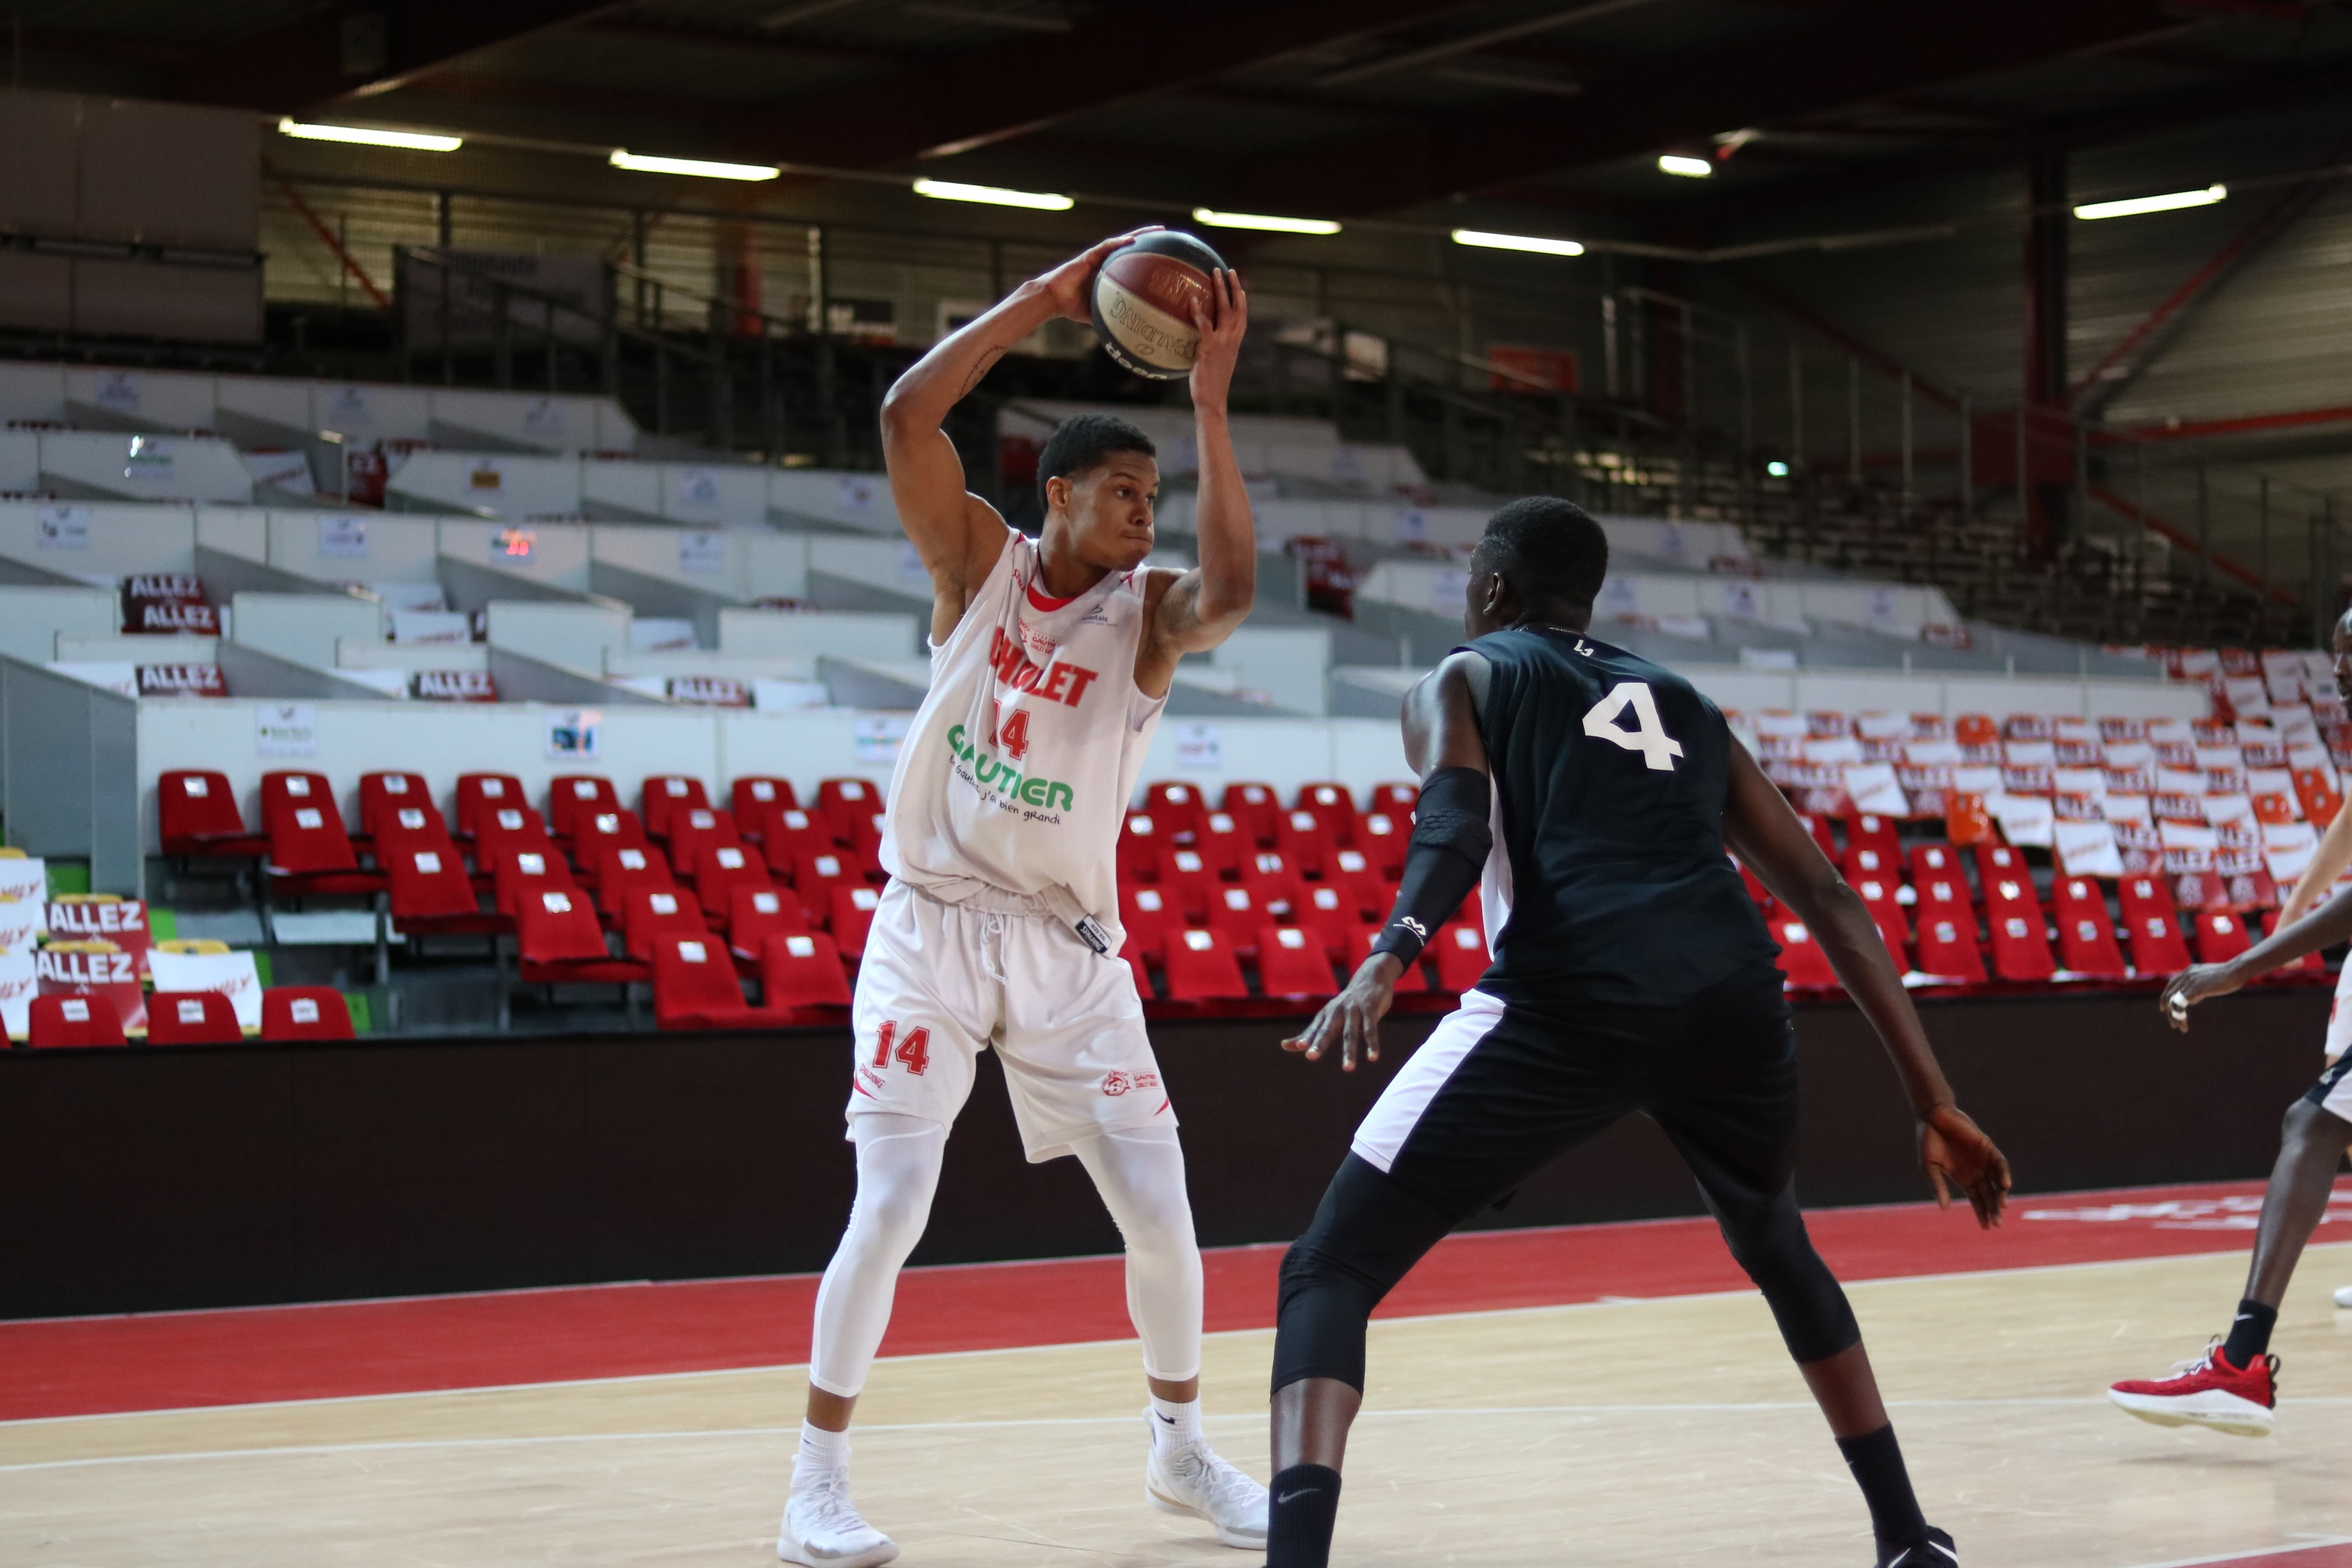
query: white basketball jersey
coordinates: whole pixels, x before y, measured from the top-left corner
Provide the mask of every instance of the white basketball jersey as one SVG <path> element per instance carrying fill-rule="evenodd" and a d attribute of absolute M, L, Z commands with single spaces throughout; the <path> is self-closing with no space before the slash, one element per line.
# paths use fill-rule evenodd
<path fill-rule="evenodd" d="M 1072 600 L 1054 601 L 1040 588 L 1036 543 L 1008 528 L 1005 549 L 945 643 L 931 647 L 931 684 L 901 751 L 891 782 L 881 855 L 890 875 L 955 903 L 982 886 L 1031 896 L 1060 884 L 1107 925 L 1117 921 L 1116 847 L 1126 808 L 1165 699 L 1141 695 L 1132 677 L 1146 610 L 1143 569 L 1111 575 Z"/>

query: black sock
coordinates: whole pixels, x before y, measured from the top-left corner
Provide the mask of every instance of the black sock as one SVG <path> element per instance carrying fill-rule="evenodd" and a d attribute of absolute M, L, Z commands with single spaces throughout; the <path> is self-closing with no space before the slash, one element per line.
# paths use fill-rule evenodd
<path fill-rule="evenodd" d="M 1298 1464 L 1276 1473 L 1270 1487 L 1267 1568 L 1328 1568 L 1341 1480 L 1339 1472 L 1322 1466 Z"/>
<path fill-rule="evenodd" d="M 2222 1350 L 2231 1364 L 2242 1370 L 2266 1352 L 2277 1318 L 2277 1309 L 2249 1300 L 2242 1300 Z"/>
<path fill-rule="evenodd" d="M 1894 1543 L 1910 1543 L 1923 1535 L 1927 1527 L 1914 1493 L 1892 1425 L 1861 1436 L 1835 1440 L 1863 1493 L 1873 1519 L 1874 1533 L 1879 1541 Z"/>

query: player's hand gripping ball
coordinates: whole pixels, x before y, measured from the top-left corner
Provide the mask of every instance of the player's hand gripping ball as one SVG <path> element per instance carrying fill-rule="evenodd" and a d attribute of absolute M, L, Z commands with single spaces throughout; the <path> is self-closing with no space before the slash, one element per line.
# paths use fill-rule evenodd
<path fill-rule="evenodd" d="M 1214 320 L 1212 275 L 1226 266 L 1217 253 L 1196 237 L 1181 231 L 1156 230 L 1143 234 L 1107 257 L 1095 273 L 1089 291 L 1092 321 L 1108 354 L 1126 370 L 1148 379 L 1172 380 L 1185 377 L 1192 368 L 1201 333 L 1194 323 L 1195 310 Z"/>

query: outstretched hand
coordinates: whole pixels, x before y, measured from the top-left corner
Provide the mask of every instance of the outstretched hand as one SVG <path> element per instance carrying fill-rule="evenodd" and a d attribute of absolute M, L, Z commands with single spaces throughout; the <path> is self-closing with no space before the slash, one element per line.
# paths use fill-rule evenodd
<path fill-rule="evenodd" d="M 1954 1187 L 1966 1195 L 1982 1228 L 1997 1228 L 2011 1182 L 2008 1163 L 1990 1139 L 1964 1113 L 1953 1106 L 1941 1106 L 1931 1111 L 1920 1123 L 1918 1138 L 1922 1162 L 1936 1193 L 1939 1208 L 1949 1209 Z"/>
<path fill-rule="evenodd" d="M 1163 226 L 1150 225 L 1106 239 L 1040 276 L 1037 280 L 1055 308 L 1057 316 L 1089 324 L 1092 320 L 1090 289 L 1094 275 L 1109 255 L 1148 233 L 1153 232 Z"/>
<path fill-rule="evenodd" d="M 2177 974 L 2167 983 L 2159 997 L 2160 1007 L 2173 1029 L 2185 1033 L 2189 1030 L 2189 1007 L 2208 998 L 2230 994 L 2241 989 L 2245 982 L 2230 963 L 2195 965 Z"/>
<path fill-rule="evenodd" d="M 1190 378 L 1191 396 L 1196 408 L 1223 409 L 1247 324 L 1247 296 L 1236 274 L 1227 268 L 1212 272 L 1208 300 L 1192 301 L 1192 319 L 1200 337 Z"/>
<path fill-rule="evenodd" d="M 1391 953 L 1378 952 L 1365 961 L 1338 996 L 1328 1002 L 1301 1034 L 1281 1041 L 1283 1050 L 1302 1053 L 1311 1061 L 1318 1060 L 1335 1044 L 1340 1047 L 1342 1071 L 1353 1072 L 1360 1050 L 1369 1062 L 1380 1059 L 1378 1025 L 1392 1005 L 1395 983 L 1403 973 L 1403 963 Z"/>

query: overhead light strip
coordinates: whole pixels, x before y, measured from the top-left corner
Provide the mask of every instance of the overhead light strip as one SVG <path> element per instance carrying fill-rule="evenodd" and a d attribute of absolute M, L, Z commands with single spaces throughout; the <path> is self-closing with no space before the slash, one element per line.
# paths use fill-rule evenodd
<path fill-rule="evenodd" d="M 1075 205 L 1072 197 L 1065 195 L 1040 193 L 925 178 L 914 181 L 912 187 L 915 194 L 931 198 L 1048 211 L 1066 211 Z"/>
<path fill-rule="evenodd" d="M 1581 256 L 1586 247 L 1576 240 L 1512 235 L 1455 228 L 1450 233 L 1454 242 L 1464 246 L 1569 257 Z"/>
<path fill-rule="evenodd" d="M 781 170 L 775 166 L 667 157 L 635 153 L 617 148 L 610 153 L 610 163 L 615 167 L 635 172 L 752 182 L 769 181 L 779 177 Z"/>
<path fill-rule="evenodd" d="M 2226 185 L 2215 184 L 2202 189 L 2151 196 L 2076 205 L 2073 210 L 2076 219 L 2093 220 L 2140 215 L 2214 205 L 2225 199 L 2228 194 Z"/>
<path fill-rule="evenodd" d="M 299 139 L 368 145 L 414 151 L 443 153 L 455 151 L 463 145 L 462 138 L 451 135 L 301 122 L 285 117 L 278 123 L 279 133 Z"/>
<path fill-rule="evenodd" d="M 1657 166 L 1662 172 L 1677 176 L 1694 178 L 1706 178 L 1711 176 L 1714 171 L 1712 163 L 1705 158 L 1683 154 L 1662 154 L 1657 161 Z"/>
<path fill-rule="evenodd" d="M 1227 212 L 1195 206 L 1192 214 L 1195 221 L 1208 226 L 1308 235 L 1326 236 L 1341 233 L 1341 224 L 1329 220 Z"/>

